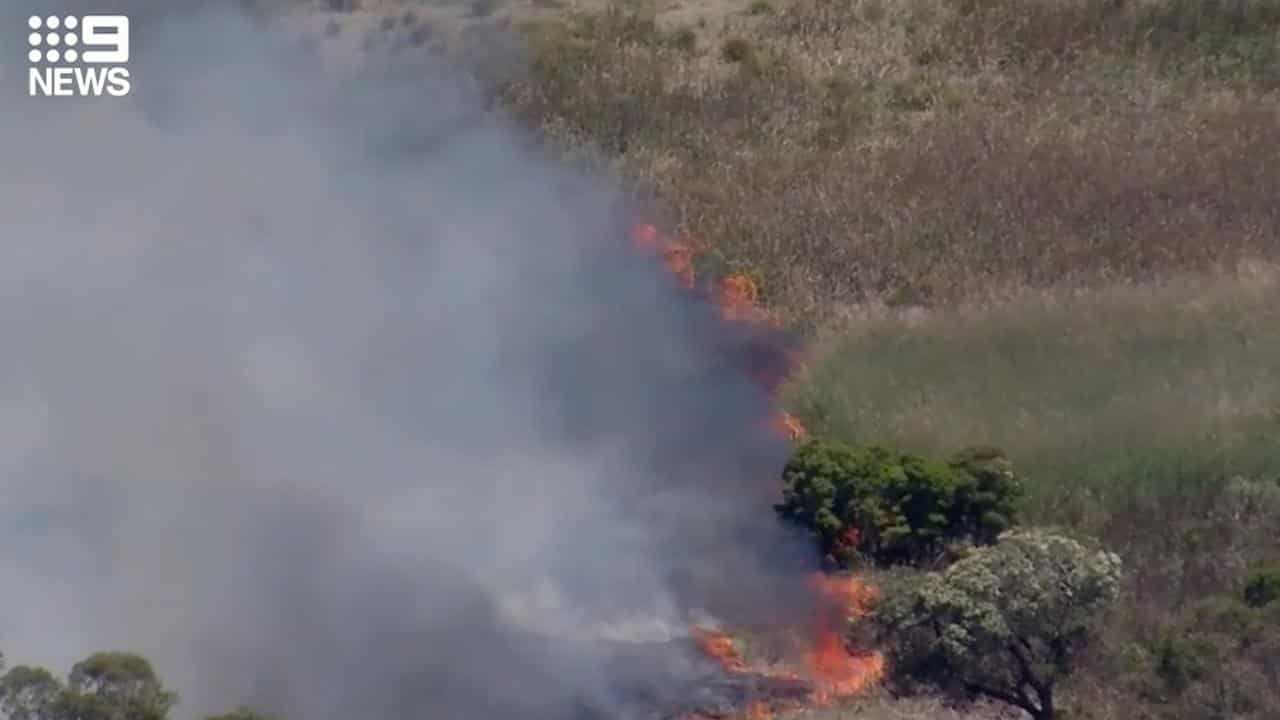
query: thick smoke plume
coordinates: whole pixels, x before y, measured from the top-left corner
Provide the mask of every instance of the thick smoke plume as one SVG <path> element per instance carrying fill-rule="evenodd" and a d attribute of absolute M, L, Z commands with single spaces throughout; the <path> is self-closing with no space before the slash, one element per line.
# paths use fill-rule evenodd
<path fill-rule="evenodd" d="M 605 180 L 557 167 L 522 133 L 489 112 L 458 70 L 424 57 L 333 71 L 227 3 L 54 4 L 7 0 L 0 42 L 0 339 L 0 648 L 10 660 L 65 667 L 94 649 L 131 649 L 146 654 L 183 696 L 183 716 L 248 702 L 296 720 L 364 720 L 631 717 L 695 691 L 698 669 L 681 653 L 645 651 L 706 615 L 730 622 L 766 621 L 796 610 L 800 549 L 773 524 L 769 507 L 787 447 L 761 426 L 770 398 L 724 351 L 736 339 L 709 308 L 678 293 L 665 270 L 628 252 L 629 210 Z M 126 98 L 30 98 L 25 95 L 26 14 L 121 8 L 134 14 L 133 93 Z"/>

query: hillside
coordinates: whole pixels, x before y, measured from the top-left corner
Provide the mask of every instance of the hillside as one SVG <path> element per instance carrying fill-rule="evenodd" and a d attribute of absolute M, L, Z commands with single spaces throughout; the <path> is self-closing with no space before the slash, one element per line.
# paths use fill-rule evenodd
<path fill-rule="evenodd" d="M 755 278 L 770 309 L 814 338 L 805 368 L 787 390 L 790 406 L 817 435 L 934 453 L 979 443 L 1002 447 L 1028 479 L 1027 520 L 1091 534 L 1122 554 L 1129 570 L 1119 610 L 1107 621 L 1104 641 L 1066 691 L 1070 718 L 1263 718 L 1277 715 L 1277 634 L 1229 607 L 1252 569 L 1280 557 L 1280 302 L 1280 3 L 1164 0 L 859 0 L 848 2 L 757 0 L 740 9 L 637 5 L 571 15 L 533 29 L 534 74 L 508 88 L 509 103 L 528 121 L 635 182 L 703 252 L 698 268 L 708 274 L 743 273 Z M 937 709 L 863 705 L 838 717 L 937 717 Z"/>
<path fill-rule="evenodd" d="M 816 435 L 935 453 L 977 443 L 1002 447 L 1030 480 L 1024 511 L 1030 521 L 1094 535 L 1124 555 L 1129 572 L 1120 609 L 1107 621 L 1106 640 L 1068 689 L 1070 717 L 1275 717 L 1276 636 L 1247 643 L 1252 621 L 1214 619 L 1257 564 L 1280 559 L 1280 432 L 1280 10 L 1280 2 L 1165 0 L 793 0 L 557 3 L 368 3 L 329 34 L 377 38 L 397 18 L 485 69 L 509 110 L 554 141 L 569 160 L 612 171 L 652 207 L 655 218 L 693 247 L 698 275 L 752 277 L 768 310 L 811 339 L 805 366 L 785 391 L 789 406 Z M 938 717 L 939 709 L 871 699 L 831 717 Z M 506 65 L 485 50 L 517 48 Z"/>
<path fill-rule="evenodd" d="M 287 406 L 328 433 L 347 428 L 347 403 L 379 422 L 357 429 L 399 450 L 381 474 L 416 476 L 436 435 L 454 443 L 447 508 L 411 482 L 381 500 L 409 543 L 421 506 L 438 511 L 440 567 L 490 584 L 441 606 L 496 634 L 482 652 L 447 617 L 437 624 L 466 661 L 455 669 L 388 618 L 429 615 L 396 583 L 370 614 L 323 562 L 309 569 L 356 599 L 299 622 L 295 640 L 357 614 L 380 634 L 340 636 L 374 659 L 391 646 L 417 669 L 451 670 L 431 691 L 443 696 L 464 679 L 468 698 L 501 695 L 488 717 L 508 717 L 562 669 L 493 630 L 502 611 L 577 623 L 549 583 L 498 609 L 470 612 L 538 561 L 581 582 L 580 592 L 613 610 L 605 576 L 649 590 L 668 581 L 623 572 L 634 544 L 663 560 L 682 553 L 643 535 L 679 515 L 681 538 L 700 543 L 679 576 L 693 588 L 744 542 L 764 542 L 736 525 L 716 535 L 689 500 L 735 496 L 732 471 L 699 489 L 630 486 L 658 466 L 692 487 L 716 459 L 745 466 L 770 453 L 747 446 L 780 402 L 791 440 L 813 440 L 820 511 L 806 531 L 840 551 L 805 552 L 854 578 L 869 605 L 962 562 L 995 578 L 1001 543 L 972 540 L 992 527 L 1052 528 L 1098 557 L 1124 560 L 1111 604 L 1063 632 L 1055 660 L 1022 672 L 1063 678 L 1042 720 L 1269 720 L 1280 716 L 1280 0 L 243 0 L 266 15 L 282 14 L 317 55 L 336 62 L 437 52 L 474 79 L 494 108 L 540 141 L 537 150 L 623 186 L 657 242 L 679 247 L 701 289 L 728 278 L 751 314 L 672 319 L 695 304 L 651 275 L 598 278 L 636 260 L 598 257 L 568 236 L 603 220 L 576 222 L 549 191 L 515 220 L 487 223 L 493 207 L 465 208 L 471 189 L 439 178 L 439 255 L 483 272 L 504 252 L 526 252 L 531 279 L 502 266 L 472 298 L 466 275 L 415 252 L 417 225 L 436 221 L 402 173 L 339 154 L 312 162 L 313 146 L 271 138 L 223 161 L 215 148 L 192 157 L 232 173 L 213 190 L 248 204 L 280 192 L 289 211 L 257 224 L 308 249 L 309 233 L 384 231 L 395 237 L 354 281 L 341 272 L 364 257 L 341 241 L 310 269 L 323 282 L 296 304 L 324 339 L 330 322 L 307 303 L 364 299 L 335 357 L 349 382 L 326 396 L 289 372 L 290 344 L 262 351 Z M 884 648 L 865 637 L 863 595 L 818 622 L 830 644 L 782 638 L 870 662 L 855 691 L 833 694 L 774 667 L 764 621 L 739 635 L 715 629 L 720 654 L 685 643 L 691 666 L 717 659 L 747 720 L 992 720 L 1022 716 L 994 693 L 944 681 L 880 683 Z M 0 681 L 0 719 L 164 718 L 175 703 L 145 659 L 114 651 L 89 657 L 63 681 L 19 665 Z M 802 352 L 760 339 L 789 375 L 763 392 L 687 335 L 725 330 L 704 343 L 750 355 L 758 328 L 797 338 Z M 914 532 L 909 514 L 965 532 L 932 534 L 909 563 L 857 554 L 875 522 L 880 551 Z M 512 241 L 519 223 L 546 221 L 568 239 L 553 246 L 590 271 L 576 274 Z M 342 473 L 367 466 L 325 434 L 331 467 L 300 450 L 296 467 L 333 475 L 334 502 L 362 495 Z M 142 468 L 175 474 L 216 428 L 212 419 L 183 436 L 166 398 L 157 426 L 176 437 L 174 457 Z M 405 697 L 366 696 L 389 717 L 429 693 L 370 660 L 370 672 Z M 1017 469 L 1016 514 L 971 508 L 1005 501 L 981 462 L 995 458 Z M 575 450 L 618 439 L 620 457 L 536 467 L 548 445 Z M 485 457 L 491 426 L 529 443 L 515 471 Z M 325 546 L 284 522 L 235 543 Z M 471 377 L 430 397 L 416 395 L 434 351 L 445 355 L 439 375 Z M 261 408 L 210 383 L 189 394 L 211 407 Z M 751 703 L 756 686 L 805 697 L 778 712 Z M 438 295 L 419 294 L 419 266 L 401 266 L 400 251 L 443 277 Z M 476 322 L 438 310 L 459 298 L 491 311 Z M 678 344 L 670 354 L 639 355 L 637 337 Z M 112 682 L 133 687 L 125 716 L 113 709 Z M 555 314 L 595 302 L 627 311 L 585 309 L 579 326 Z M 530 169 L 504 200 L 547 183 Z M 564 672 L 594 678 L 592 655 L 581 655 Z M 898 493 L 897 506 L 871 499 L 861 482 Z M 644 702 L 675 712 L 660 690 L 635 688 Z M 497 160 L 473 182 L 497 185 L 506 175 Z M 750 504 L 726 502 L 705 514 L 718 522 Z M 616 378 L 640 367 L 661 391 Z M 502 237 L 490 248 L 472 249 L 473 228 Z M 970 448 L 999 449 L 966 466 L 954 459 Z M 399 123 L 345 119 L 370 135 Z M 493 390 L 489 370 L 529 381 Z M 366 363 L 364 341 L 386 343 L 386 356 Z M 562 475 L 571 483 L 553 497 L 537 484 Z M 505 682 L 500 669 L 522 665 L 540 672 Z M 618 641 L 647 670 L 663 662 Z M 288 607 L 310 595 L 282 580 Z M 440 311 L 439 336 L 414 313 Z M 490 369 L 474 356 L 513 349 Z M 443 417 L 434 427 L 417 419 L 425 404 Z M 493 488 L 475 498 L 471 466 Z M 326 177 L 347 162 L 368 176 Z M 297 165 L 298 174 L 274 173 L 270 158 Z M 1032 568 L 1075 578 L 1067 563 Z M 784 456 L 795 449 L 780 435 L 767 437 Z M 197 324 L 165 317 L 149 330 Z M 593 531 L 613 543 L 598 559 Z M 162 368 L 197 366 L 193 352 Z M 262 720 L 247 710 L 214 720 Z M 578 398 L 579 380 L 604 390 Z M 262 177 L 242 170 L 264 155 Z M 564 423 L 547 430 L 535 409 Z M 475 547 L 501 535 L 503 551 Z M 263 297 L 287 297 L 283 281 Z"/>

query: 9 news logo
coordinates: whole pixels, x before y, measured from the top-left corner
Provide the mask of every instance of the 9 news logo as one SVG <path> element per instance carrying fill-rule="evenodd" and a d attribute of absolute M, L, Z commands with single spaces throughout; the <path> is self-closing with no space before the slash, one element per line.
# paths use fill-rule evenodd
<path fill-rule="evenodd" d="M 30 96 L 63 97 L 99 97 L 105 93 L 115 97 L 127 96 L 131 89 L 129 70 L 124 66 L 130 58 L 129 18 L 122 15 L 51 16 L 44 17 L 33 15 L 28 20 L 29 33 L 28 37 L 29 53 L 28 90 Z"/>

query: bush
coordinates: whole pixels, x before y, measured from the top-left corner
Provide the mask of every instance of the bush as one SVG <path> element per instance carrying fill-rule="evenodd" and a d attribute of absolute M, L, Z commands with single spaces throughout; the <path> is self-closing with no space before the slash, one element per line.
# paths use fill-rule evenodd
<path fill-rule="evenodd" d="M 1082 652 L 1093 639 L 1103 611 L 1118 598 L 1121 578 L 1121 561 L 1115 554 L 1091 548 L 1073 539 L 1041 530 L 1006 533 L 996 545 L 980 548 L 942 572 L 926 573 L 907 588 L 890 594 L 876 612 L 877 625 L 890 640 L 891 679 L 902 689 L 938 689 L 963 699 L 987 698 L 1018 707 L 1037 720 L 1051 720 L 1057 715 L 1054 692 L 1059 681 L 1075 669 Z"/>
<path fill-rule="evenodd" d="M 1151 649 L 1151 670 L 1158 685 L 1149 693 L 1161 706 L 1161 715 L 1168 717 L 1228 717 L 1246 719 L 1275 718 L 1280 710 L 1280 604 L 1254 606 L 1237 595 L 1224 594 L 1209 596 L 1184 610 L 1177 618 L 1161 629 Z M 1268 577 L 1264 572 L 1254 577 Z"/>
<path fill-rule="evenodd" d="M 1243 592 L 1245 601 L 1250 607 L 1257 608 L 1263 607 L 1280 598 L 1280 564 L 1273 564 L 1255 570 L 1248 575 Z"/>
<path fill-rule="evenodd" d="M 1159 637 L 1152 648 L 1153 669 L 1166 691 L 1175 695 L 1183 692 L 1195 683 L 1203 679 L 1218 662 L 1215 646 L 1201 638 L 1191 637 L 1184 631 L 1166 632 Z"/>
<path fill-rule="evenodd" d="M 847 566 L 860 557 L 882 564 L 919 564 L 940 558 L 951 544 L 967 542 L 979 545 L 989 544 L 1014 523 L 1015 504 L 1021 493 L 1021 485 L 1004 455 L 995 448 L 968 448 L 944 463 L 878 446 L 855 447 L 839 442 L 812 440 L 799 448 L 785 467 L 783 502 L 775 507 L 784 519 L 810 530 L 830 562 Z"/>

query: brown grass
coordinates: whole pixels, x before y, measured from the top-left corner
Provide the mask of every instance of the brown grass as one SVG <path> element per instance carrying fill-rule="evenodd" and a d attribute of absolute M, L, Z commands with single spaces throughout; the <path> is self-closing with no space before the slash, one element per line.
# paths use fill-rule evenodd
<path fill-rule="evenodd" d="M 655 15 L 620 10 L 581 16 L 533 31 L 536 59 L 532 76 L 506 87 L 506 98 L 519 113 L 571 147 L 587 147 L 657 197 L 670 216 L 705 244 L 711 262 L 764 277 L 765 300 L 792 319 L 811 324 L 848 305 L 879 298 L 894 304 L 935 304 L 1024 286 L 1081 285 L 1231 264 L 1243 257 L 1275 254 L 1280 236 L 1280 163 L 1271 161 L 1280 142 L 1277 53 L 1280 1 L 1243 2 L 1245 23 L 1234 25 L 1231 2 L 1212 12 L 1213 3 L 1015 0 L 797 0 L 742 13 L 721 29 L 666 28 Z"/>

